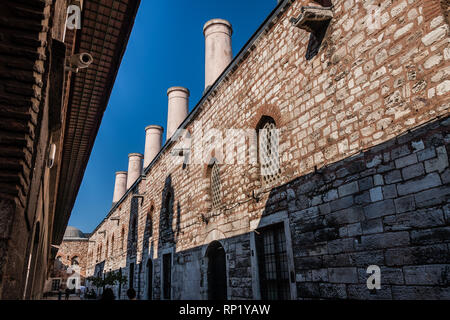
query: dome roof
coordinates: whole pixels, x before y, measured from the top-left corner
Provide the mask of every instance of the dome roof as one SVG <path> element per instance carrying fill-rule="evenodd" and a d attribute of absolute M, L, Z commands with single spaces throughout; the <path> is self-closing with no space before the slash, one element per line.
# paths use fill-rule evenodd
<path fill-rule="evenodd" d="M 77 228 L 70 226 L 69 225 L 66 229 L 64 236 L 64 239 L 72 239 L 77 238 L 75 239 L 84 238 L 82 239 L 86 238 L 85 234 L 80 230 Z"/>

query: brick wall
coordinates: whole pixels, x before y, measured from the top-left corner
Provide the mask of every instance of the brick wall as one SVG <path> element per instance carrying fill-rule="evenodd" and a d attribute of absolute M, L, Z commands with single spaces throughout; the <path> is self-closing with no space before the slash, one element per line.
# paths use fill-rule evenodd
<path fill-rule="evenodd" d="M 134 288 L 140 288 L 140 298 L 146 297 L 146 265 L 148 257 L 153 259 L 153 299 L 161 298 L 161 254 L 173 250 L 172 298 L 208 298 L 205 275 L 205 252 L 211 241 L 220 240 L 227 255 L 228 298 L 258 298 L 256 264 L 253 259 L 255 247 L 242 244 L 252 243 L 253 231 L 267 221 L 282 216 L 288 229 L 288 245 L 292 261 L 290 267 L 295 276 L 291 285 L 292 298 L 404 298 L 449 297 L 445 282 L 448 266 L 448 216 L 442 203 L 447 201 L 448 165 L 448 125 L 436 119 L 448 115 L 449 68 L 448 27 L 441 10 L 431 10 L 431 1 L 380 1 L 381 29 L 371 30 L 364 21 L 368 8 L 360 1 L 334 1 L 334 16 L 318 55 L 309 61 L 304 60 L 310 34 L 293 26 L 288 20 L 298 16 L 305 1 L 284 1 L 284 8 L 252 43 L 251 49 L 238 59 L 238 66 L 229 69 L 225 77 L 199 105 L 194 119 L 184 126 L 193 134 L 201 121 L 202 130 L 255 129 L 263 116 L 272 116 L 280 130 L 281 181 L 268 190 L 261 185 L 258 166 L 249 162 L 250 154 L 238 147 L 238 153 L 246 159 L 246 164 L 220 164 L 223 206 L 218 211 L 211 208 L 208 164 L 182 164 L 182 158 L 172 156 L 171 152 L 178 144 L 167 145 L 160 157 L 146 172 L 145 179 L 138 180 L 136 187 L 145 198 L 132 206 L 132 191 L 127 194 L 95 231 L 91 239 L 104 248 L 111 233 L 118 234 L 122 226 L 130 233 L 132 216 L 138 215 L 137 243 L 118 253 L 116 258 L 106 259 L 104 270 L 121 268 L 126 275 L 130 263 L 141 264 L 141 277 L 135 276 Z M 380 264 L 386 286 L 374 296 L 363 286 L 366 267 L 371 264 Z M 167 194 L 174 194 L 173 211 L 168 214 L 169 226 L 164 226 Z M 406 250 L 410 261 L 395 262 L 396 250 Z M 220 158 L 220 150 L 207 151 L 203 156 L 206 163 L 213 157 Z M 431 134 L 422 130 L 410 131 L 432 120 Z M 148 218 L 152 211 L 153 237 L 148 238 Z M 185 285 L 189 279 L 196 279 L 190 288 Z M 430 249 L 441 253 L 433 259 Z M 424 270 L 427 276 L 414 276 Z M 227 135 L 225 145 L 233 142 Z M 106 230 L 106 236 L 98 232 Z"/>
<path fill-rule="evenodd" d="M 66 266 L 71 266 L 72 258 L 76 257 L 80 258 L 78 259 L 80 270 L 80 274 L 82 278 L 86 278 L 86 269 L 88 257 L 88 240 L 82 241 L 68 240 L 64 240 L 61 244 L 57 254 L 57 258 L 61 256 L 61 263 Z"/>
<path fill-rule="evenodd" d="M 0 299 L 39 298 L 44 285 L 51 248 L 47 240 L 52 231 L 49 204 L 52 195 L 49 174 L 55 174 L 54 170 L 50 173 L 46 166 L 46 159 L 48 143 L 52 138 L 49 121 L 50 108 L 51 84 L 49 67 L 52 62 L 52 33 L 57 40 L 64 27 L 64 22 L 52 20 L 65 15 L 65 1 L 59 1 L 56 9 L 50 1 L 2 1 L 0 5 L 1 18 L 0 23 L 0 128 L 1 133 L 0 142 L 0 232 Z"/>

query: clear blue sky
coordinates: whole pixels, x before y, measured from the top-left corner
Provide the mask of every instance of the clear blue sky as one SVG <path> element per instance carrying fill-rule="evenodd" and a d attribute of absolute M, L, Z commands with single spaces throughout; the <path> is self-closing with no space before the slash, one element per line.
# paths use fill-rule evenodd
<path fill-rule="evenodd" d="M 91 232 L 102 220 L 111 208 L 116 171 L 127 170 L 129 153 L 137 152 L 144 153 L 145 127 L 152 124 L 160 125 L 166 128 L 167 114 L 167 89 L 172 86 L 185 86 L 191 91 L 190 111 L 200 99 L 204 88 L 204 39 L 202 31 L 204 23 L 213 18 L 221 18 L 229 20 L 233 26 L 233 51 L 234 57 L 276 6 L 277 0 L 174 0 L 168 1 L 142 0 L 141 4 L 122 64 L 119 71 L 109 104 L 103 118 L 101 125 L 69 223 L 85 232 Z"/>

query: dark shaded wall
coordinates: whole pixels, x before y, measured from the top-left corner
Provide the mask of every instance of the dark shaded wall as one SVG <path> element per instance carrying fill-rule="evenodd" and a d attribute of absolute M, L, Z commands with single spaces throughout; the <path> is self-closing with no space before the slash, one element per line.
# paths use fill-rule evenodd
<path fill-rule="evenodd" d="M 298 296 L 306 298 L 395 299 L 450 299 L 450 171 L 449 164 L 450 118 L 434 122 L 375 147 L 365 152 L 339 162 L 310 175 L 298 179 L 287 185 L 287 193 L 289 220 L 291 225 L 297 282 Z M 382 289 L 371 292 L 367 289 L 366 282 L 369 276 L 366 272 L 368 265 L 378 265 L 381 269 L 381 279 Z"/>
<path fill-rule="evenodd" d="M 49 143 L 59 140 L 59 128 L 49 120 L 53 109 L 52 98 L 57 97 L 61 103 L 62 93 L 53 87 L 55 75 L 50 76 L 50 69 L 61 67 L 56 58 L 55 42 L 62 39 L 64 24 L 66 1 L 51 2 L 50 1 L 2 1 L 0 5 L 0 145 L 0 299 L 40 298 L 47 273 L 48 263 L 51 257 L 50 239 L 52 231 L 52 203 L 54 192 L 53 186 L 57 165 L 52 169 L 46 168 Z M 54 117 L 57 123 L 61 119 Z M 56 109 L 62 109 L 59 104 Z"/>

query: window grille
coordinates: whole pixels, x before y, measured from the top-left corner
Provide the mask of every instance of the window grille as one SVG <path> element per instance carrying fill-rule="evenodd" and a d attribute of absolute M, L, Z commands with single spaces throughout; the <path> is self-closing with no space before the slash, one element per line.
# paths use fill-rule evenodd
<path fill-rule="evenodd" d="M 259 131 L 259 153 L 260 169 L 262 180 L 264 185 L 270 185 L 278 181 L 280 177 L 281 171 L 280 167 L 279 146 L 279 134 L 275 122 L 271 119 L 263 124 Z"/>
<path fill-rule="evenodd" d="M 60 279 L 53 279 L 52 282 L 52 291 L 58 291 L 60 289 L 60 285 L 61 281 Z"/>
<path fill-rule="evenodd" d="M 220 206 L 222 198 L 221 195 L 221 188 L 220 175 L 219 168 L 217 163 L 214 163 L 211 169 L 210 179 L 211 191 L 212 205 L 214 209 L 218 208 Z"/>
<path fill-rule="evenodd" d="M 290 299 L 289 269 L 288 264 L 286 246 L 286 242 L 283 224 L 279 224 L 263 229 L 259 230 L 259 234 L 256 239 L 260 279 L 261 297 L 264 300 L 283 300 Z"/>

